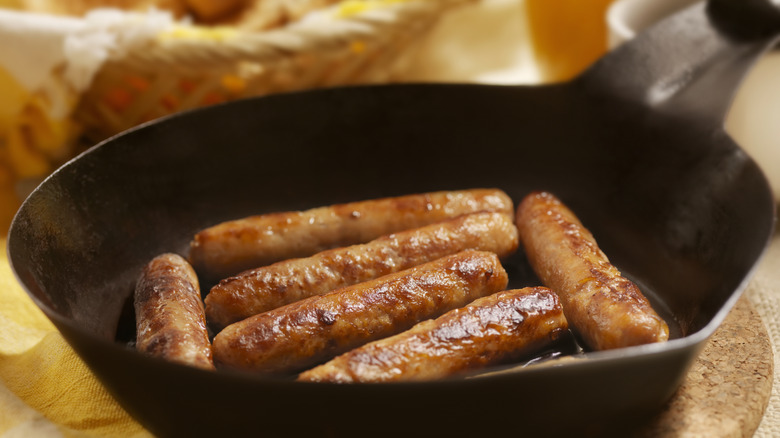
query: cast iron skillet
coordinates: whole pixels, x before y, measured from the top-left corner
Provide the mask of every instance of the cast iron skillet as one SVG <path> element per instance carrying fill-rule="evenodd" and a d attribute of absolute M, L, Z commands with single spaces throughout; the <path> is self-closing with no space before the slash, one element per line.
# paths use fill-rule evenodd
<path fill-rule="evenodd" d="M 723 131 L 723 117 L 745 70 L 773 43 L 780 26 L 779 13 L 760 1 L 722 1 L 687 9 L 601 60 L 588 72 L 570 83 L 541 87 L 510 87 L 475 85 L 407 85 L 345 88 L 265 97 L 187 113 L 135 129 L 104 142 L 59 169 L 27 199 L 13 222 L 8 242 L 11 263 L 24 287 L 123 407 L 152 432 L 161 436 L 321 435 L 435 436 L 503 433 L 582 436 L 626 432 L 657 412 L 676 390 L 694 358 L 737 299 L 773 233 L 775 207 L 769 187 L 759 168 Z M 665 344 L 586 354 L 586 359 L 484 377 L 409 384 L 309 384 L 223 372 L 207 372 L 144 357 L 125 345 L 133 336 L 133 323 L 125 305 L 142 265 L 164 250 L 186 254 L 188 241 L 195 231 L 222 220 L 263 212 L 298 209 L 382 196 L 471 187 L 500 187 L 518 201 L 531 190 L 548 189 L 570 204 L 615 263 L 644 288 L 673 327 L 676 338 Z M 505 263 L 513 287 L 538 284 L 521 253 Z"/>

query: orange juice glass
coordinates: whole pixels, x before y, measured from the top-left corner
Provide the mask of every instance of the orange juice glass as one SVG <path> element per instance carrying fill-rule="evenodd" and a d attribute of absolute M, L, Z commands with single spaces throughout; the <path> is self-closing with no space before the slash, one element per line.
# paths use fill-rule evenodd
<path fill-rule="evenodd" d="M 524 0 L 535 59 L 537 64 L 541 82 L 558 82 L 570 79 L 579 74 L 607 51 L 607 37 L 606 14 L 608 7 L 615 0 Z"/>

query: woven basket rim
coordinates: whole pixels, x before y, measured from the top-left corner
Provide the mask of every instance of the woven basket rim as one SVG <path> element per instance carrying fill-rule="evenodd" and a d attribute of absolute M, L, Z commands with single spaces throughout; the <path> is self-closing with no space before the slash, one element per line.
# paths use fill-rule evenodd
<path fill-rule="evenodd" d="M 478 0 L 405 0 L 385 3 L 380 7 L 345 16 L 322 20 L 313 19 L 300 21 L 284 27 L 259 32 L 239 31 L 225 39 L 207 39 L 200 37 L 157 38 L 147 45 L 107 60 L 116 67 L 158 71 L 165 66 L 181 68 L 212 68 L 217 65 L 228 65 L 245 60 L 266 64 L 272 64 L 302 53 L 345 49 L 356 42 L 367 43 L 375 42 L 401 29 L 416 25 L 420 18 L 440 13 L 449 8 Z M 318 11 L 333 14 L 339 4 Z"/>

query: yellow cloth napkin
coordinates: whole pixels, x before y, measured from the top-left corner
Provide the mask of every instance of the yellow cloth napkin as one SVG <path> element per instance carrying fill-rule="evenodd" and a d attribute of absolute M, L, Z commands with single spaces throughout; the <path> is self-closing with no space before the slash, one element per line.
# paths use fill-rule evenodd
<path fill-rule="evenodd" d="M 149 433 L 126 413 L 107 392 L 46 317 L 25 293 L 13 275 L 7 259 L 5 237 L 0 237 L 0 332 L 0 437 L 114 437 L 151 437 Z"/>

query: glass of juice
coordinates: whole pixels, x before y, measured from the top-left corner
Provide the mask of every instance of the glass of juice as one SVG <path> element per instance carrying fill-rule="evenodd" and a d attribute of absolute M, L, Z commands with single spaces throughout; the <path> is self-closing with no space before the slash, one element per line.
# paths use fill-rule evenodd
<path fill-rule="evenodd" d="M 524 0 L 533 51 L 539 74 L 539 79 L 543 82 L 559 82 L 573 78 L 584 70 L 607 51 L 607 39 L 606 12 L 613 0 Z"/>

